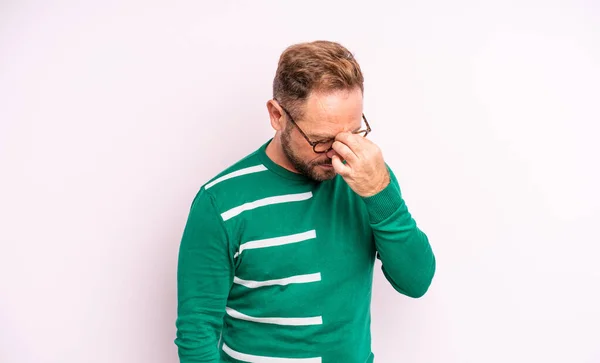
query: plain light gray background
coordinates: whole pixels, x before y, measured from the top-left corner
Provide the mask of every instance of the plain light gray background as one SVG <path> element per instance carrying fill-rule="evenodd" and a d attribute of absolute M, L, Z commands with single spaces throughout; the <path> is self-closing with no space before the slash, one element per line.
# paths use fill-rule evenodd
<path fill-rule="evenodd" d="M 198 188 L 216 173 L 258 147 L 272 135 L 265 106 L 279 55 L 291 43 L 319 39 L 339 40 L 354 52 L 366 75 L 365 111 L 374 129 L 372 136 L 399 177 L 409 208 L 430 239 L 438 259 L 438 271 L 428 295 L 418 301 L 401 296 L 388 285 L 377 265 L 373 302 L 373 345 L 377 363 L 502 363 L 507 362 L 600 363 L 600 231 L 600 144 L 600 4 L 596 1 L 402 1 L 398 2 L 176 1 L 4 1 L 0 1 L 0 357 L 2 363 L 177 363 L 175 346 L 176 264 L 178 245 L 190 204 Z"/>

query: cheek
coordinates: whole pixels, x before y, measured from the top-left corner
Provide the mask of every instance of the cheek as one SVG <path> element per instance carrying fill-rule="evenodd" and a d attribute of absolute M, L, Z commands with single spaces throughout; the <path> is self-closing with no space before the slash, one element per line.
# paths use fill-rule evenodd
<path fill-rule="evenodd" d="M 311 145 L 300 135 L 291 135 L 289 144 L 291 148 L 295 155 L 303 160 L 311 160 L 318 157 L 318 155 L 314 153 Z"/>
<path fill-rule="evenodd" d="M 311 146 L 307 144 L 305 145 L 301 144 L 297 146 L 296 151 L 296 155 L 302 160 L 307 163 L 311 163 L 312 162 L 320 157 L 319 155 L 314 153 Z"/>
<path fill-rule="evenodd" d="M 312 147 L 306 140 L 302 135 L 293 132 L 288 135 L 289 141 L 289 146 L 294 155 L 299 159 L 308 164 L 321 162 L 325 161 L 329 159 L 326 154 L 319 154 L 314 152 Z"/>

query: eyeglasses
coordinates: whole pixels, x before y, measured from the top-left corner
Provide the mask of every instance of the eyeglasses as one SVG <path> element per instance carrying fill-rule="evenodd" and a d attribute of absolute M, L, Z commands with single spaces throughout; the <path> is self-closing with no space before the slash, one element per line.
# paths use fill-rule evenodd
<path fill-rule="evenodd" d="M 291 115 L 278 101 L 279 104 L 282 109 L 287 115 L 292 124 L 296 127 L 301 134 L 312 147 L 314 152 L 319 154 L 326 153 L 332 149 L 332 145 L 335 141 L 335 137 L 322 140 L 315 141 L 311 141 L 309 137 L 307 136 L 293 119 Z M 361 135 L 365 138 L 371 131 L 370 126 L 364 114 L 362 114 L 362 118 L 364 121 L 366 129 L 362 129 L 357 131 L 351 132 L 357 135 Z"/>

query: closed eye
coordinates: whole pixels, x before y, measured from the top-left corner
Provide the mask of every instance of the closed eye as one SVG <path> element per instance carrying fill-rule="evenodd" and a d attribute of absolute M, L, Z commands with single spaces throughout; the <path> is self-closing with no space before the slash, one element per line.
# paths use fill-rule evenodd
<path fill-rule="evenodd" d="M 331 137 L 327 137 L 322 135 L 310 135 L 309 138 L 313 139 L 317 139 L 317 140 L 313 142 L 318 143 L 324 143 L 331 142 L 335 140 L 335 136 Z M 362 130 L 361 129 L 360 127 L 350 132 L 355 133 L 357 133 Z"/>

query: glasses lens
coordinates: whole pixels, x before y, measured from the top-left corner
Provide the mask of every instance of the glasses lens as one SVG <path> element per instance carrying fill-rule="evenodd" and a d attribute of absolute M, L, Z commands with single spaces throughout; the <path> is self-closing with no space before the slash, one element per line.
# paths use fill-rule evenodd
<path fill-rule="evenodd" d="M 316 144 L 314 148 L 315 152 L 319 153 L 323 153 L 329 151 L 333 143 L 333 141 L 329 142 L 321 142 Z"/>

